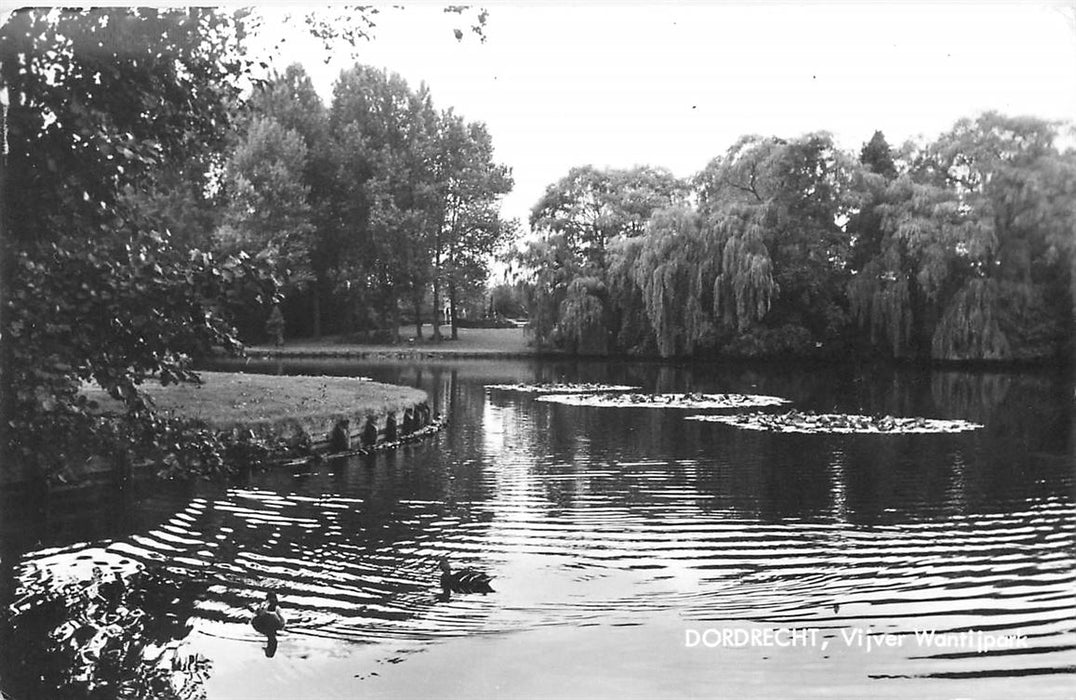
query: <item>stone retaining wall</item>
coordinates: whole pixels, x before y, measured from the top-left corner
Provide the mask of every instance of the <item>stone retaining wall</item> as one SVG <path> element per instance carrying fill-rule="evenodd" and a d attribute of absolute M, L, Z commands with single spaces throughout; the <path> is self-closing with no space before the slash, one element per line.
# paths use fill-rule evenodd
<path fill-rule="evenodd" d="M 263 424 L 246 428 L 257 434 L 264 436 L 272 434 L 292 440 L 306 435 L 316 454 L 327 455 L 388 447 L 430 430 L 436 417 L 424 398 L 408 406 L 389 407 L 359 415 L 317 420 L 308 419 L 303 421 L 277 425 Z M 91 457 L 66 464 L 50 486 L 49 490 L 72 488 L 114 478 L 125 480 L 149 465 L 132 465 L 126 460 L 117 460 L 100 457 Z M 0 486 L 7 487 L 26 484 L 34 480 L 30 474 L 0 469 Z"/>
<path fill-rule="evenodd" d="M 428 404 L 424 401 L 400 411 L 386 411 L 378 413 L 369 413 L 363 417 L 356 416 L 339 420 L 321 434 L 310 436 L 314 447 L 318 452 L 329 453 L 375 448 L 380 445 L 397 442 L 429 427 L 433 421 L 433 416 Z"/>

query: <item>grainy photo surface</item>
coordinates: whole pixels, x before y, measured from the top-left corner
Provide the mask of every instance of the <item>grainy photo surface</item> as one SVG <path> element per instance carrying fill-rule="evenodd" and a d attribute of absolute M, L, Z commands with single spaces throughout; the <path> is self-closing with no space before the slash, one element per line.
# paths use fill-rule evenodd
<path fill-rule="evenodd" d="M 1071 3 L 716 2 L 419 4 L 40 7 L 2 10 L 0 33 L 0 696 L 3 700 L 325 698 L 1071 698 L 1076 677 L 1076 310 L 1076 10 Z"/>

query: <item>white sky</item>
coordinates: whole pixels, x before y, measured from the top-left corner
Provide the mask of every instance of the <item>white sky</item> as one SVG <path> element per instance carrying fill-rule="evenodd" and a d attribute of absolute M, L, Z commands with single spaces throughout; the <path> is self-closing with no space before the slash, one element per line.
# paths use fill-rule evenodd
<path fill-rule="evenodd" d="M 504 215 L 524 219 L 545 188 L 579 164 L 621 168 L 643 163 L 667 167 L 680 177 L 694 174 L 741 135 L 752 133 L 792 137 L 816 130 L 829 130 L 843 147 L 855 151 L 879 128 L 893 146 L 918 135 L 935 136 L 959 118 L 989 109 L 1066 120 L 1076 119 L 1076 3 L 1064 3 L 716 3 L 490 4 L 485 44 L 470 34 L 460 43 L 451 35 L 455 17 L 423 3 L 380 13 L 374 41 L 358 46 L 358 61 L 400 73 L 414 87 L 425 80 L 439 108 L 453 107 L 468 119 L 487 123 L 499 161 L 512 167 L 517 187 L 505 200 Z M 294 26 L 277 63 L 303 62 L 328 104 L 335 76 L 354 61 L 342 48 L 327 65 L 319 45 Z"/>

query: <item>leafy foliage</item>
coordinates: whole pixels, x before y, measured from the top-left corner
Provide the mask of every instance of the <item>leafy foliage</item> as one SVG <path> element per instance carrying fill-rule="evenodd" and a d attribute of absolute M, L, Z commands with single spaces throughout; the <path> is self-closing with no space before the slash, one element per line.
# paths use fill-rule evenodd
<path fill-rule="evenodd" d="M 492 139 L 482 123 L 467 123 L 449 109 L 439 115 L 434 179 L 436 195 L 433 220 L 433 308 L 438 309 L 442 282 L 447 288 L 451 309 L 452 336 L 456 337 L 456 306 L 460 291 L 482 284 L 488 276 L 488 263 L 492 255 L 515 230 L 515 222 L 504 222 L 498 212 L 499 198 L 510 191 L 513 185 L 510 169 L 494 162 Z M 439 337 L 439 326 L 434 320 L 434 337 Z"/>
<path fill-rule="evenodd" d="M 514 262 L 528 277 L 522 285 L 523 295 L 528 312 L 528 324 L 538 345 L 545 346 L 556 342 L 560 308 L 567 294 L 568 286 L 581 271 L 564 235 L 554 234 L 528 244 L 525 249 L 516 253 Z"/>
<path fill-rule="evenodd" d="M 644 299 L 647 317 L 653 329 L 658 349 L 662 356 L 691 355 L 698 346 L 713 346 L 714 328 L 709 312 L 711 301 L 710 292 L 716 272 L 712 242 L 702 231 L 699 215 L 685 208 L 672 208 L 658 211 L 651 217 L 638 259 L 634 265 L 635 278 Z"/>
<path fill-rule="evenodd" d="M 592 277 L 577 277 L 570 282 L 565 292 L 565 296 L 558 309 L 558 322 L 556 330 L 558 340 L 571 351 L 582 354 L 604 354 L 608 352 L 607 333 L 607 326 L 604 318 L 606 306 L 602 298 L 607 295 L 604 286 L 599 279 Z"/>
<path fill-rule="evenodd" d="M 539 344 L 555 343 L 554 332 L 560 320 L 559 311 L 570 282 L 577 275 L 596 279 L 623 292 L 613 297 L 603 293 L 603 318 L 609 326 L 602 332 L 631 345 L 646 342 L 646 335 L 625 328 L 637 329 L 640 310 L 637 283 L 628 269 L 624 252 L 633 259 L 637 250 L 622 240 L 642 235 L 650 216 L 657 210 L 683 203 L 688 193 L 688 186 L 665 170 L 644 166 L 626 170 L 601 170 L 587 166 L 573 169 L 563 178 L 549 187 L 532 210 L 530 225 L 543 236 L 541 240 L 531 242 L 515 259 L 528 289 L 530 325 Z"/>
<path fill-rule="evenodd" d="M 909 171 L 889 183 L 875 208 L 882 218 L 877 250 L 849 286 L 849 295 L 858 317 L 888 341 L 895 355 L 927 356 L 953 360 L 1042 358 L 1060 353 L 1072 335 L 1071 297 L 1074 214 L 1071 195 L 1076 187 L 1076 155 L 1055 149 L 1056 125 L 1034 118 L 1011 118 L 988 112 L 975 120 L 963 119 L 936 141 L 911 155 Z"/>
<path fill-rule="evenodd" d="M 302 282 L 311 276 L 310 239 L 314 229 L 309 198 L 309 187 L 304 182 L 303 173 L 307 164 L 308 152 L 302 136 L 271 118 L 255 118 L 242 141 L 227 164 L 226 176 L 229 204 L 224 226 L 218 233 L 219 244 L 226 250 L 235 250 L 272 255 L 285 268 L 281 271 L 293 282 Z"/>
<path fill-rule="evenodd" d="M 842 279 L 848 254 L 848 237 L 841 225 L 861 199 L 854 183 L 857 165 L 836 147 L 828 134 L 821 133 L 790 140 L 747 137 L 735 144 L 724 157 L 713 160 L 698 177 L 700 207 L 720 253 L 720 270 L 714 284 L 714 315 L 722 334 L 731 342 L 760 323 L 773 330 L 788 325 L 803 329 L 815 344 L 837 342 L 846 330 Z"/>
<path fill-rule="evenodd" d="M 6 200 L 20 205 L 7 211 L 11 226 L 7 232 L 18 242 L 55 238 L 58 230 L 69 231 L 73 211 L 84 224 L 110 226 L 111 206 L 124 186 L 194 151 L 223 145 L 230 105 L 238 95 L 249 64 L 241 55 L 242 15 L 199 9 L 100 8 L 91 10 L 21 10 L 13 14 L 0 31 L 0 76 L 9 93 Z"/>
<path fill-rule="evenodd" d="M 330 136 L 330 118 L 303 70 L 293 67 L 264 81 L 244 49 L 247 33 L 265 28 L 259 12 L 204 9 L 99 8 L 19 10 L 0 29 L 0 84 L 9 94 L 2 194 L 4 235 L 0 258 L 4 451 L 41 474 L 62 478 L 65 466 L 94 452 L 130 461 L 156 460 L 166 472 L 219 470 L 230 454 L 262 454 L 273 445 L 212 435 L 195 426 L 158 415 L 137 388 L 143 381 L 196 381 L 192 363 L 209 353 L 241 351 L 234 325 L 237 313 L 263 321 L 285 270 L 293 292 L 311 292 L 315 333 L 320 327 L 320 300 L 342 282 L 367 290 L 386 289 L 383 308 L 407 290 L 417 295 L 429 280 L 428 220 L 435 187 L 428 176 L 436 117 L 425 90 L 415 93 L 387 78 L 365 119 L 338 119 L 339 139 Z M 305 18 L 309 30 L 329 42 L 369 38 L 379 9 L 359 6 L 341 13 L 311 12 Z M 127 404 L 124 417 L 103 417 L 78 393 L 81 382 L 93 380 Z M 446 10 L 482 36 L 487 13 L 457 5 Z M 361 100 L 376 78 L 351 93 Z M 375 241 L 380 258 L 367 259 Z"/>
<path fill-rule="evenodd" d="M 1076 153 L 1055 147 L 1058 125 L 1038 119 L 987 114 L 960 121 L 933 143 L 892 150 L 879 130 L 855 158 L 837 148 L 829 134 L 816 133 L 793 139 L 746 136 L 706 166 L 693 182 L 695 207 L 685 205 L 682 190 L 650 169 L 602 172 L 591 167 L 576 168 L 548 189 L 532 212 L 531 225 L 540 236 L 515 257 L 527 293 L 532 329 L 538 342 L 573 347 L 584 325 L 604 318 L 611 351 L 655 352 L 666 357 L 710 352 L 747 356 L 885 353 L 895 357 L 949 360 L 1017 360 L 1062 357 L 1072 351 Z M 574 314 L 565 326 L 563 312 Z"/>
<path fill-rule="evenodd" d="M 643 166 L 627 170 L 599 170 L 589 166 L 574 168 L 563 178 L 549 187 L 531 212 L 530 223 L 532 229 L 560 234 L 583 266 L 592 271 L 602 271 L 606 268 L 605 249 L 610 240 L 617 235 L 640 235 L 651 214 L 658 209 L 675 205 L 683 201 L 687 193 L 686 185 L 664 170 Z"/>
<path fill-rule="evenodd" d="M 378 309 L 383 327 L 399 328 L 399 301 L 411 291 L 424 287 L 429 275 L 430 242 L 427 207 L 433 191 L 432 174 L 427 166 L 433 146 L 435 113 L 425 89 L 413 93 L 401 76 L 357 65 L 342 73 L 335 87 L 331 116 L 332 128 L 341 134 L 341 167 L 337 170 L 336 225 L 341 227 L 341 237 L 350 237 L 347 276 Z"/>
<path fill-rule="evenodd" d="M 7 684 L 24 692 L 26 697 L 87 698 L 160 698 L 192 700 L 205 697 L 204 685 L 212 668 L 209 660 L 199 654 L 184 653 L 196 596 L 204 594 L 204 585 L 162 568 L 139 571 L 125 579 L 121 576 L 105 577 L 96 566 L 89 581 L 58 582 L 49 578 L 27 581 L 9 615 L 10 624 L 4 633 L 5 653 L 11 654 Z"/>
<path fill-rule="evenodd" d="M 173 444 L 158 434 L 165 427 L 136 389 L 148 377 L 165 383 L 193 380 L 192 361 L 216 347 L 232 352 L 239 348 L 228 318 L 228 306 L 271 298 L 275 284 L 263 261 L 242 257 L 221 262 L 209 254 L 177 247 L 169 235 L 147 228 L 160 214 L 140 209 L 148 200 L 138 194 L 164 182 L 155 174 L 173 162 L 187 166 L 224 144 L 231 108 L 249 64 L 240 57 L 243 17 L 209 11 L 111 8 L 91 10 L 21 10 L 0 30 L 1 78 L 10 95 L 3 203 L 5 235 L 2 248 L 3 408 L 4 451 L 9 461 L 39 476 L 59 473 L 64 462 L 97 450 L 124 455 L 126 446 L 168 455 Z M 124 421 L 102 422 L 78 391 L 81 382 L 92 379 L 128 405 Z"/>
<path fill-rule="evenodd" d="M 210 354 L 216 347 L 235 354 L 240 348 L 229 320 L 228 307 L 271 299 L 275 285 L 263 261 L 240 256 L 218 264 L 210 254 L 195 251 L 185 254 L 170 245 L 164 235 L 132 233 L 130 240 L 106 245 L 99 241 L 53 243 L 45 253 L 19 255 L 12 295 L 7 304 L 5 339 L 11 349 L 8 379 L 13 410 L 9 420 L 9 449 L 25 463 L 36 463 L 43 473 L 56 473 L 68 459 L 85 455 L 86 438 L 102 421 L 79 393 L 80 382 L 95 381 L 115 398 L 124 401 L 132 417 L 148 419 L 153 413 L 137 388 L 146 379 L 168 383 L 197 380 L 192 368 L 193 359 Z"/>

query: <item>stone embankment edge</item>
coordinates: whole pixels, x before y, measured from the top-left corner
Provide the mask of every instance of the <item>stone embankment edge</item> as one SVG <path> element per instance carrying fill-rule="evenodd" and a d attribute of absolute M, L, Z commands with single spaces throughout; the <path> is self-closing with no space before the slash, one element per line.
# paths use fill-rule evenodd
<path fill-rule="evenodd" d="M 298 463 L 320 458 L 342 457 L 389 449 L 433 435 L 446 425 L 446 419 L 430 409 L 427 392 L 411 387 L 400 387 L 415 395 L 414 399 L 388 403 L 375 407 L 367 406 L 353 412 L 340 411 L 326 417 L 310 416 L 279 421 L 265 421 L 239 422 L 228 425 L 215 425 L 206 421 L 206 427 L 220 434 L 242 432 L 294 442 L 305 437 L 310 447 L 310 455 L 272 459 L 266 466 Z M 143 470 L 141 465 L 126 464 L 98 457 L 91 457 L 75 465 L 70 465 L 52 487 L 67 488 L 79 486 L 112 474 L 125 478 Z M 0 487 L 20 487 L 36 481 L 31 474 L 0 470 Z M 173 410 L 172 414 L 182 418 L 182 411 Z"/>
<path fill-rule="evenodd" d="M 245 356 L 250 359 L 261 360 L 286 359 L 383 359 L 425 360 L 484 359 L 526 359 L 549 356 L 560 356 L 564 353 L 545 351 L 541 352 L 529 351 L 524 352 L 487 350 L 457 351 L 450 350 L 446 351 L 414 349 L 393 350 L 313 349 L 307 350 L 248 348 Z"/>

